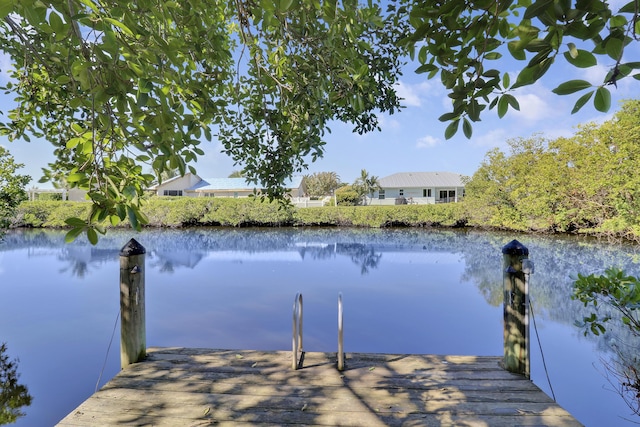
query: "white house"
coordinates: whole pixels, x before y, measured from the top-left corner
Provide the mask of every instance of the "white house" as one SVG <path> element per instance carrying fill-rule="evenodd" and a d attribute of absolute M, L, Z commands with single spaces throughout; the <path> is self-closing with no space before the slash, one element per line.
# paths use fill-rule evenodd
<path fill-rule="evenodd" d="M 464 183 L 462 174 L 448 172 L 407 172 L 398 173 L 379 179 L 381 189 L 373 194 L 370 204 L 388 205 L 408 203 L 413 204 L 427 204 L 456 202 L 460 201 L 464 195 Z"/>
<path fill-rule="evenodd" d="M 159 196 L 213 197 L 230 197 L 234 198 L 247 197 L 254 194 L 254 190 L 260 191 L 260 188 L 246 182 L 245 178 L 209 178 L 203 179 L 195 174 L 188 173 L 181 177 L 175 177 L 165 181 L 151 188 L 154 193 Z M 285 187 L 292 198 L 296 199 L 304 196 L 305 189 L 303 177 L 294 177 L 285 183 Z"/>

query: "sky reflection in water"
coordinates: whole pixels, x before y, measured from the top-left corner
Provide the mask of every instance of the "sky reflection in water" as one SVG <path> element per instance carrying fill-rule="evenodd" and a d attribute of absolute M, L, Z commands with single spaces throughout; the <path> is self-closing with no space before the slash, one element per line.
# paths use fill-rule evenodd
<path fill-rule="evenodd" d="M 17 426 L 53 425 L 94 392 L 118 314 L 119 251 L 132 235 L 146 248 L 147 340 L 148 346 L 174 346 L 286 350 L 291 346 L 291 312 L 295 293 L 304 293 L 304 344 L 307 351 L 337 351 L 337 295 L 343 292 L 346 352 L 371 352 L 493 355 L 502 354 L 502 247 L 515 236 L 511 234 L 420 230 L 264 229 L 215 229 L 159 230 L 135 234 L 113 231 L 95 247 L 81 241 L 64 246 L 64 232 L 21 231 L 9 233 L 0 248 L 0 287 L 4 304 L 0 316 L 0 341 L 8 343 L 10 356 L 20 358 L 21 381 L 27 385 L 35 400 Z M 584 313 L 582 306 L 570 300 L 571 275 L 617 265 L 637 274 L 635 247 L 606 245 L 586 239 L 515 237 L 528 247 L 536 266 L 531 292 L 547 363 L 558 402 L 587 425 L 631 425 L 620 418 L 630 413 L 618 395 L 605 389 L 608 383 L 593 365 L 607 354 L 600 341 L 584 338 L 572 323 Z M 116 332 L 100 385 L 119 371 L 119 327 Z M 536 341 L 532 350 L 532 379 L 550 395 Z"/>

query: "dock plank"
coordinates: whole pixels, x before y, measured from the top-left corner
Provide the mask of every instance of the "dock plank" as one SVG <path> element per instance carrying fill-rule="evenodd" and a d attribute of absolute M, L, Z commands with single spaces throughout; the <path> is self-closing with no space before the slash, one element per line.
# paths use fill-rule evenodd
<path fill-rule="evenodd" d="M 336 370 L 336 355 L 329 353 L 305 353 L 302 370 L 291 370 L 291 352 L 262 352 L 258 351 L 169 348 L 148 349 L 147 360 L 125 368 L 102 388 L 59 423 L 59 427 L 146 425 L 160 426 L 247 425 L 398 426 L 450 425 L 471 426 L 578 426 L 582 425 L 530 381 L 500 368 L 499 357 L 371 354 L 353 353 L 347 355 L 345 371 Z"/>

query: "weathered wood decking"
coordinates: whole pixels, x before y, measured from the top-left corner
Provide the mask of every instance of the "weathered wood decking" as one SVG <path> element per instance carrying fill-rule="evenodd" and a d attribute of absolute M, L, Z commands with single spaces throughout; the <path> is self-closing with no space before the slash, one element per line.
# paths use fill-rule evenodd
<path fill-rule="evenodd" d="M 291 370 L 291 352 L 261 352 L 255 351 L 170 348 L 148 349 L 148 358 L 123 370 L 96 393 L 61 421 L 57 426 L 152 426 L 261 425 L 389 426 L 578 426 L 582 425 L 526 378 L 501 369 L 498 357 L 414 355 L 347 354 L 345 371 L 337 371 L 335 353 L 306 353 L 302 370 Z"/>

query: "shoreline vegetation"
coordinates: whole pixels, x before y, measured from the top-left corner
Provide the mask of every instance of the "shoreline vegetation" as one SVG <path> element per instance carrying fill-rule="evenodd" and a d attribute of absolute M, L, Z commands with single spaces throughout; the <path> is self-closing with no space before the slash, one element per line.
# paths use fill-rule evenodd
<path fill-rule="evenodd" d="M 333 206 L 298 208 L 275 201 L 271 202 L 250 198 L 235 199 L 221 198 L 151 197 L 143 206 L 142 213 L 149 219 L 144 228 L 179 228 L 209 226 L 240 227 L 296 227 L 319 226 L 386 228 L 390 227 L 441 228 L 472 228 L 524 232 L 540 234 L 580 234 L 597 237 L 615 238 L 638 242 L 638 235 L 603 233 L 600 228 L 574 228 L 570 230 L 560 230 L 556 228 L 535 228 L 524 224 L 514 225 L 487 225 L 484 218 L 478 218 L 467 202 L 424 205 L 354 206 Z M 91 208 L 90 202 L 48 201 L 25 201 L 18 206 L 9 228 L 48 228 L 67 229 L 72 228 L 64 221 L 71 217 L 88 218 Z M 106 228 L 130 228 L 130 223 L 124 221 L 117 225 L 104 224 Z"/>

